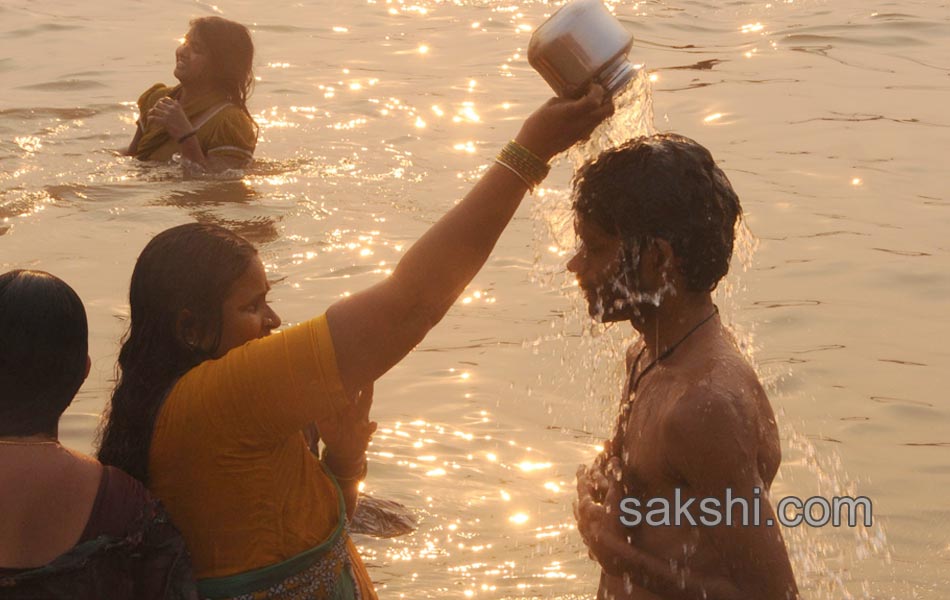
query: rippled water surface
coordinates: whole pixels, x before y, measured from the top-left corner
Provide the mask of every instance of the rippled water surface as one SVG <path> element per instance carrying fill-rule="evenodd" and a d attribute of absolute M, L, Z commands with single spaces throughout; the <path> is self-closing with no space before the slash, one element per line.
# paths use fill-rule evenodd
<path fill-rule="evenodd" d="M 66 443 L 88 450 L 110 387 L 118 339 L 126 326 L 128 278 L 135 258 L 150 236 L 170 226 L 194 220 L 225 224 L 257 242 L 277 284 L 272 297 L 286 323 L 320 314 L 334 299 L 382 279 L 411 241 L 461 196 L 526 115 L 549 94 L 523 56 L 531 30 L 556 8 L 556 3 L 479 1 L 157 2 L 15 0 L 0 5 L 0 270 L 23 266 L 48 270 L 70 281 L 86 303 L 92 331 L 93 372 L 61 425 Z M 950 202 L 946 183 L 950 165 L 950 5 L 946 1 L 804 0 L 766 2 L 671 0 L 611 5 L 636 37 L 633 53 L 652 89 L 656 128 L 684 133 L 709 147 L 733 181 L 746 210 L 751 263 L 737 261 L 718 302 L 756 363 L 781 419 L 785 456 L 775 494 L 865 494 L 874 500 L 875 526 L 869 530 L 789 530 L 785 536 L 806 598 L 947 598 L 950 594 L 950 403 L 947 399 L 950 275 Z M 416 533 L 391 540 L 359 539 L 383 597 L 591 598 L 597 578 L 570 517 L 575 465 L 591 459 L 606 433 L 621 384 L 618 349 L 629 331 L 591 329 L 562 265 L 573 246 L 566 209 L 570 162 L 556 167 L 542 194 L 526 202 L 488 264 L 442 324 L 377 386 L 375 414 L 383 429 L 374 441 L 368 492 L 409 505 L 421 521 Z M 113 153 L 132 136 L 135 98 L 155 81 L 171 82 L 174 49 L 190 18 L 215 13 L 250 24 L 258 47 L 258 84 L 250 106 L 262 129 L 256 165 L 240 180 L 184 179 L 178 166 L 143 165 Z"/>

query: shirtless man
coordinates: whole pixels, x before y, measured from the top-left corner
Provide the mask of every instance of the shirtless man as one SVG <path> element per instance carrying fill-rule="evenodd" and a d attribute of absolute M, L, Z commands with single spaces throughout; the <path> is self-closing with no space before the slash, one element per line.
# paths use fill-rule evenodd
<path fill-rule="evenodd" d="M 641 336 L 628 350 L 626 381 L 616 433 L 592 465 L 578 470 L 578 501 L 574 507 L 579 529 L 591 555 L 603 567 L 597 599 L 736 600 L 795 600 L 799 595 L 783 540 L 772 509 L 768 492 L 780 464 L 781 450 L 773 411 L 756 375 L 721 322 L 710 294 L 727 271 L 733 248 L 735 222 L 742 212 L 737 195 L 707 150 L 692 140 L 671 133 L 633 140 L 584 167 L 576 178 L 574 211 L 581 248 L 568 264 L 588 302 L 591 315 L 603 322 L 629 321 Z M 688 515 L 681 513 L 680 524 L 662 525 L 664 500 L 669 504 L 669 522 L 676 518 L 677 494 Z M 720 521 L 713 519 L 717 505 Z"/>

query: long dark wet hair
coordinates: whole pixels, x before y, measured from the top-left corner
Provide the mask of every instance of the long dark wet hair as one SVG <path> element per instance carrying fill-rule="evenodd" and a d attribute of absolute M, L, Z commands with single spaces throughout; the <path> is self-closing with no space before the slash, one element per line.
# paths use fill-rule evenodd
<path fill-rule="evenodd" d="M 253 67 L 254 47 L 249 30 L 242 24 L 215 16 L 196 18 L 189 22 L 190 30 L 207 50 L 214 69 L 213 79 L 216 87 L 225 93 L 229 101 L 237 105 L 250 117 L 247 105 L 247 101 L 252 91 L 254 83 Z"/>
<path fill-rule="evenodd" d="M 144 483 L 148 481 L 149 450 L 155 420 L 164 397 L 178 378 L 212 356 L 221 339 L 222 307 L 234 282 L 244 274 L 257 253 L 253 245 L 243 238 L 217 225 L 193 223 L 170 228 L 153 238 L 139 256 L 132 275 L 130 290 L 131 324 L 121 348 L 118 360 L 118 379 L 99 437 L 98 459 L 104 464 L 116 466 Z M 200 342 L 185 340 L 184 331 L 187 327 Z"/>

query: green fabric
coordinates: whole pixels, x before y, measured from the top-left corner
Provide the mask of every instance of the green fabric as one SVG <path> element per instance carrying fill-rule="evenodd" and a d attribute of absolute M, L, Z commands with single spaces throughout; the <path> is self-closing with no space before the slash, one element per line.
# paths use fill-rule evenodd
<path fill-rule="evenodd" d="M 202 579 L 196 582 L 200 597 L 213 599 L 228 598 L 265 590 L 279 584 L 288 578 L 309 568 L 318 562 L 329 549 L 337 542 L 344 531 L 346 520 L 346 508 L 345 501 L 341 488 L 332 473 L 324 465 L 324 470 L 334 484 L 339 500 L 339 521 L 335 529 L 325 541 L 313 548 L 309 549 L 282 562 L 257 569 L 224 577 Z M 335 600 L 348 600 L 356 597 L 356 586 L 348 569 L 344 568 L 330 599 Z"/>

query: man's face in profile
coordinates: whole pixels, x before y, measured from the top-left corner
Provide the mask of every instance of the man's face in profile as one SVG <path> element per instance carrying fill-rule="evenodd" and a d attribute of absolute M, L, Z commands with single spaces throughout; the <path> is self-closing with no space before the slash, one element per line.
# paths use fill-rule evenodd
<path fill-rule="evenodd" d="M 575 230 L 581 243 L 576 254 L 567 263 L 567 269 L 576 275 L 577 282 L 588 304 L 589 314 L 595 319 L 603 323 L 630 319 L 635 308 L 631 298 L 636 296 L 635 291 L 630 289 L 628 280 L 624 272 L 630 267 L 623 262 L 623 245 L 620 237 L 609 233 L 590 219 L 585 219 L 578 216 L 575 222 Z"/>

